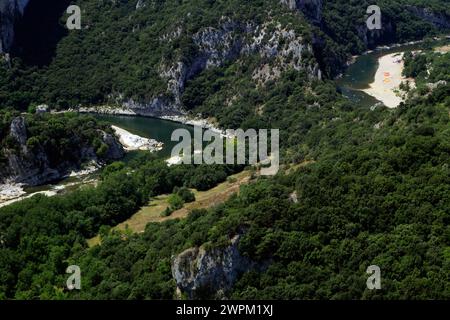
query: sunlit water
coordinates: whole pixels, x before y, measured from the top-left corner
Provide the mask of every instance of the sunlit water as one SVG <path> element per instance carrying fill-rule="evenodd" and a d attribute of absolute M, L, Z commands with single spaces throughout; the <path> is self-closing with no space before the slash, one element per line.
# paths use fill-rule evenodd
<path fill-rule="evenodd" d="M 356 58 L 353 64 L 351 64 L 341 78 L 336 80 L 337 85 L 343 95 L 356 103 L 362 107 L 370 107 L 380 102 L 380 101 L 360 90 L 369 88 L 369 84 L 373 82 L 379 65 L 378 60 L 380 57 L 387 54 L 418 50 L 422 48 L 422 44 L 414 44 L 396 47 L 389 49 L 379 50 L 364 54 Z M 433 42 L 433 45 L 439 46 L 450 43 L 450 40 L 441 40 Z"/>
<path fill-rule="evenodd" d="M 383 55 L 396 52 L 404 52 L 410 50 L 417 50 L 421 48 L 420 44 L 395 47 L 391 49 L 374 51 L 357 57 L 354 63 L 350 65 L 342 77 L 336 80 L 337 85 L 342 94 L 364 108 L 368 108 L 380 102 L 376 99 L 360 90 L 368 87 L 373 80 L 378 67 L 378 58 Z M 175 129 L 182 128 L 189 130 L 193 136 L 193 127 L 179 123 L 155 118 L 136 116 L 96 115 L 99 120 L 104 121 L 122 128 L 134 134 L 147 138 L 151 138 L 164 143 L 163 149 L 157 153 L 157 157 L 166 158 L 170 157 L 171 150 L 179 142 L 170 140 L 172 133 Z M 59 190 L 63 192 L 74 190 L 87 183 L 91 183 L 98 178 L 98 172 L 81 177 L 74 177 L 68 178 L 54 184 L 49 184 L 25 189 L 27 195 L 40 191 Z M 134 157 L 137 153 L 147 151 L 135 151 L 127 154 L 124 161 L 128 161 Z M 436 46 L 450 43 L 449 40 L 436 42 Z"/>

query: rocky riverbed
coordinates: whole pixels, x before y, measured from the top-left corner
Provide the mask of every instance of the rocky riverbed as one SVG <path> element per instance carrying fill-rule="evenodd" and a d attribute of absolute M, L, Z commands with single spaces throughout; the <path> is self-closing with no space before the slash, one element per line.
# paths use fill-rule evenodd
<path fill-rule="evenodd" d="M 147 151 L 153 152 L 161 150 L 163 147 L 163 143 L 159 142 L 154 139 L 145 138 L 131 133 L 126 130 L 116 126 L 112 125 L 111 127 L 115 132 L 115 134 L 126 151 L 132 151 L 136 150 Z"/>

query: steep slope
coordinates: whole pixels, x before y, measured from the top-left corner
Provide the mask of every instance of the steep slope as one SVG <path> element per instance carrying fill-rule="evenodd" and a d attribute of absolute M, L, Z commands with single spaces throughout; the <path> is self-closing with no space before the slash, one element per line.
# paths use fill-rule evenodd
<path fill-rule="evenodd" d="M 0 105 L 26 109 L 31 102 L 47 102 L 59 107 L 105 104 L 130 107 L 147 114 L 190 112 L 215 117 L 223 127 L 282 128 L 281 144 L 282 160 L 288 165 L 305 161 L 308 165 L 255 181 L 226 203 L 210 210 L 195 210 L 186 219 L 148 225 L 143 233 L 109 232 L 108 226 L 124 221 L 151 197 L 172 191 L 175 186 L 209 186 L 224 179 L 233 169 L 222 166 L 184 166 L 167 168 L 166 164 L 143 157 L 128 165 L 117 163 L 106 168 L 98 186 L 60 197 L 35 197 L 0 210 L 0 298 L 134 299 L 207 298 L 272 299 L 449 299 L 448 271 L 450 263 L 449 239 L 450 177 L 448 56 L 419 58 L 409 63 L 408 72 L 421 74 L 418 89 L 410 91 L 410 99 L 395 110 L 360 108 L 337 93 L 334 83 L 327 80 L 343 66 L 349 56 L 382 42 L 411 40 L 438 33 L 437 27 L 445 27 L 448 1 L 424 1 L 418 0 L 378 1 L 390 22 L 389 29 L 371 37 L 363 30 L 366 1 L 155 1 L 147 0 L 120 2 L 86 0 L 77 2 L 85 9 L 84 30 L 69 33 L 58 45 L 55 58 L 47 68 L 28 67 L 16 59 L 10 68 L 1 69 Z M 83 271 L 83 290 L 68 292 L 63 286 L 66 266 L 77 263 Z M 366 267 L 373 264 L 381 266 L 383 291 L 368 291 Z M 103 244 L 88 249 L 84 240 L 100 233 Z M 403 10 L 406 4 L 420 9 Z M 434 71 L 427 77 L 428 62 Z"/>
<path fill-rule="evenodd" d="M 410 91 L 410 98 L 396 110 L 381 108 L 370 110 L 339 104 L 317 123 L 312 122 L 302 136 L 293 137 L 306 156 L 315 160 L 285 171 L 270 179 L 257 179 L 224 204 L 209 210 L 193 210 L 186 219 L 147 224 L 144 233 L 112 232 L 100 225 L 113 225 L 128 218 L 151 196 L 170 192 L 175 185 L 191 185 L 200 179 L 209 184 L 221 166 L 185 166 L 168 168 L 164 163 L 142 158 L 129 166 L 114 164 L 106 169 L 98 186 L 60 197 L 37 197 L 0 209 L 0 234 L 2 242 L 0 249 L 0 297 L 26 299 L 160 299 L 183 298 L 290 299 L 449 299 L 450 283 L 448 279 L 449 255 L 450 188 L 449 101 L 448 65 L 450 56 L 426 52 L 426 63 L 408 60 L 407 66 L 418 64 L 418 88 Z M 65 267 L 72 264 L 79 265 L 83 271 L 82 290 L 69 292 L 63 288 Z M 367 266 L 377 264 L 382 271 L 382 290 L 367 290 Z M 100 229 L 101 245 L 88 248 L 84 239 L 95 235 Z M 325 91 L 319 96 L 337 101 L 330 92 Z M 429 64 L 431 73 L 422 72 Z"/>
<path fill-rule="evenodd" d="M 10 56 L 19 57 L 26 65 L 44 67 L 50 64 L 54 58 L 59 41 L 69 33 L 64 22 L 60 18 L 65 15 L 67 9 L 72 2 L 69 0 L 29 0 L 26 8 L 21 19 L 15 23 L 14 40 L 10 52 Z"/>
<path fill-rule="evenodd" d="M 239 70 L 248 81 L 244 86 L 259 93 L 264 92 L 262 84 L 279 79 L 284 72 L 291 70 L 304 70 L 310 78 L 332 77 L 342 70 L 351 54 L 356 54 L 380 44 L 418 39 L 449 27 L 449 5 L 444 1 L 436 0 L 430 3 L 416 0 L 403 0 L 399 3 L 385 0 L 378 1 L 383 13 L 383 30 L 368 31 L 365 24 L 368 2 L 283 0 L 223 1 L 154 1 L 102 2 L 85 0 L 76 2 L 82 9 L 82 30 L 72 30 L 56 44 L 48 44 L 41 33 L 27 39 L 26 35 L 35 34 L 36 24 L 33 14 L 34 2 L 30 3 L 27 13 L 31 22 L 26 19 L 18 27 L 21 35 L 16 49 L 28 66 L 22 66 L 18 60 L 9 71 L 3 70 L 3 78 L 11 80 L 1 85 L 0 105 L 24 109 L 31 103 L 45 103 L 60 108 L 105 104 L 132 109 L 141 114 L 158 116 L 179 114 L 198 107 L 198 102 L 183 98 L 187 82 L 218 68 L 230 68 L 226 75 L 220 77 L 220 87 L 231 100 L 223 102 L 222 110 L 235 104 L 234 81 L 233 75 Z M 43 47 L 54 47 L 42 60 L 49 60 L 48 69 L 29 67 L 35 57 L 42 55 Z M 60 24 L 68 15 L 62 15 Z M 191 110 L 194 115 L 199 110 Z M 55 19 L 49 15 L 47 19 Z"/>
<path fill-rule="evenodd" d="M 126 233 L 103 234 L 103 244 L 74 256 L 71 261 L 81 261 L 82 268 L 89 270 L 86 291 L 73 293 L 72 298 L 144 299 L 179 298 L 289 299 L 448 299 L 450 284 L 447 273 L 449 264 L 450 178 L 448 164 L 450 160 L 449 129 L 449 83 L 437 86 L 412 90 L 410 99 L 395 111 L 350 113 L 339 112 L 340 116 L 353 116 L 353 124 L 342 118 L 319 129 L 322 139 L 336 135 L 343 149 L 335 151 L 329 149 L 314 162 L 286 175 L 282 173 L 273 179 L 263 179 L 242 188 L 240 194 L 222 206 L 208 211 L 193 211 L 185 221 L 148 225 L 143 235 L 130 236 Z M 432 81 L 444 81 L 448 76 L 447 65 L 450 58 L 448 54 L 431 61 Z M 368 290 L 366 268 L 373 264 L 380 266 L 382 273 L 382 290 Z M 361 131 L 369 137 L 367 141 L 351 138 L 345 141 L 346 134 Z"/>
<path fill-rule="evenodd" d="M 23 15 L 25 8 L 29 2 L 29 0 L 1 0 L 0 3 L 0 54 L 3 53 L 8 52 L 12 45 L 14 40 L 14 28 L 15 24 L 19 18 Z"/>
<path fill-rule="evenodd" d="M 72 171 L 79 169 L 82 164 L 93 161 L 100 164 L 108 161 L 122 158 L 124 154 L 123 148 L 112 133 L 107 131 L 112 131 L 106 126 L 97 124 L 95 119 L 86 117 L 42 115 L 13 116 L 8 112 L 0 112 L 1 125 L 0 136 L 0 184 L 9 182 L 20 183 L 33 186 L 42 184 L 60 179 Z"/>

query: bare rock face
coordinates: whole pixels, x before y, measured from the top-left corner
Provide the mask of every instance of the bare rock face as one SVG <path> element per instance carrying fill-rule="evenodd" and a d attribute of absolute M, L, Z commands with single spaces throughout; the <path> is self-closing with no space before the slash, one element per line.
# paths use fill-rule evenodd
<path fill-rule="evenodd" d="M 27 133 L 26 122 L 24 117 L 20 116 L 13 119 L 11 123 L 9 135 L 16 143 L 15 147 L 1 150 L 2 156 L 7 159 L 0 167 L 0 183 L 11 182 L 34 186 L 61 179 L 73 170 L 78 170 L 82 163 L 94 161 L 99 164 L 102 162 L 97 156 L 95 151 L 92 146 L 82 143 L 77 150 L 74 150 L 74 157 L 68 161 L 61 161 L 57 163 L 50 161 L 51 155 L 47 153 L 43 146 L 39 143 L 35 143 L 31 146 L 27 145 L 28 140 Z M 100 131 L 103 142 L 109 147 L 106 153 L 102 158 L 104 160 L 116 160 L 124 157 L 124 151 L 122 146 L 113 135 Z M 76 139 L 79 137 L 72 137 Z"/>
<path fill-rule="evenodd" d="M 377 29 L 369 30 L 365 24 L 361 25 L 357 27 L 358 36 L 362 40 L 366 47 L 370 48 L 374 48 L 382 43 L 389 43 L 395 41 L 395 35 L 396 31 L 394 26 L 392 22 L 383 18 L 382 15 L 382 29 L 378 30 Z"/>
<path fill-rule="evenodd" d="M 14 23 L 23 15 L 25 8 L 29 2 L 29 0 L 0 0 L 0 53 L 6 53 L 10 48 L 13 42 L 14 38 Z"/>
<path fill-rule="evenodd" d="M 444 13 L 442 12 L 434 12 L 430 9 L 428 8 L 424 8 L 413 6 L 406 6 L 406 9 L 412 13 L 413 14 L 422 19 L 431 23 L 437 27 L 443 29 L 450 29 L 450 17 Z"/>
<path fill-rule="evenodd" d="M 127 110 L 131 110 L 135 114 L 154 117 L 183 115 L 185 113 L 180 108 L 180 100 L 179 98 L 181 90 L 174 89 L 169 91 L 175 99 L 175 104 L 169 97 L 162 95 L 154 98 L 148 102 L 138 102 L 130 99 L 122 103 L 122 107 Z M 170 89 L 171 85 L 177 87 L 182 84 L 184 87 L 184 81 L 179 80 L 174 76 L 168 85 Z"/>
<path fill-rule="evenodd" d="M 261 66 L 261 70 L 255 70 L 254 78 L 258 83 L 263 83 L 269 80 L 273 80 L 289 67 L 299 70 L 303 69 L 313 78 L 321 78 L 321 72 L 318 65 L 307 65 L 304 61 L 303 56 L 313 54 L 313 48 L 298 34 L 294 30 L 283 29 L 280 24 L 276 26 L 275 31 L 270 31 L 270 23 L 259 25 L 234 21 L 224 17 L 217 28 L 209 27 L 203 28 L 191 37 L 197 51 L 189 61 L 182 60 L 166 64 L 162 63 L 160 67 L 160 76 L 167 81 L 167 95 L 173 97 L 173 101 L 158 98 L 157 104 L 148 105 L 149 115 L 161 115 L 161 110 L 169 115 L 175 114 L 178 109 L 179 113 L 183 113 L 181 99 L 187 81 L 206 69 L 223 65 L 225 62 L 235 60 L 246 55 L 259 54 L 271 61 L 270 65 Z M 166 41 L 170 41 L 180 33 L 177 29 L 169 35 L 161 37 Z M 127 104 L 134 111 L 139 114 L 144 114 L 141 108 L 137 108 L 131 105 Z"/>
<path fill-rule="evenodd" d="M 7 158 L 8 165 L 2 168 L 0 175 L 0 180 L 6 180 L 33 185 L 37 185 L 45 182 L 54 180 L 60 178 L 60 173 L 56 170 L 50 167 L 48 158 L 43 149 L 39 147 L 32 152 L 27 146 L 27 134 L 26 125 L 24 117 L 17 117 L 12 120 L 10 128 L 10 135 L 17 143 L 17 150 L 5 150 L 3 151 Z"/>
<path fill-rule="evenodd" d="M 181 96 L 184 90 L 186 81 L 208 68 L 220 66 L 226 61 L 235 59 L 241 54 L 244 47 L 242 33 L 251 31 L 241 24 L 225 19 L 218 28 L 207 27 L 194 34 L 192 40 L 196 47 L 196 54 L 187 62 L 180 61 L 173 63 L 161 65 L 160 76 L 167 81 L 167 93 L 174 98 L 173 104 L 181 111 Z M 175 36 L 178 33 L 174 32 Z"/>
<path fill-rule="evenodd" d="M 123 147 L 116 139 L 113 135 L 102 132 L 103 136 L 103 142 L 108 145 L 108 150 L 106 156 L 107 159 L 117 160 L 122 158 L 125 154 Z"/>
<path fill-rule="evenodd" d="M 172 272 L 173 276 L 176 281 L 178 289 L 187 294 L 190 299 L 200 298 L 205 294 L 209 296 L 213 295 L 218 298 L 222 298 L 225 293 L 231 288 L 239 275 L 255 267 L 255 264 L 248 259 L 240 255 L 238 250 L 239 236 L 237 236 L 231 240 L 230 246 L 222 249 L 215 249 L 208 251 L 201 247 L 191 248 L 186 250 L 174 258 L 172 265 Z"/>
<path fill-rule="evenodd" d="M 320 23 L 322 19 L 322 4 L 323 6 L 322 0 L 281 0 L 281 4 L 287 5 L 291 10 L 298 10 L 302 11 L 305 15 L 307 17 L 312 21 L 316 23 Z"/>
<path fill-rule="evenodd" d="M 142 0 L 138 0 L 137 4 L 136 5 L 136 10 L 138 10 L 145 7 L 146 5 L 146 3 Z"/>
<path fill-rule="evenodd" d="M 12 120 L 10 128 L 10 134 L 21 146 L 25 146 L 27 139 L 27 135 L 25 123 L 25 119 L 22 117 L 17 117 Z"/>

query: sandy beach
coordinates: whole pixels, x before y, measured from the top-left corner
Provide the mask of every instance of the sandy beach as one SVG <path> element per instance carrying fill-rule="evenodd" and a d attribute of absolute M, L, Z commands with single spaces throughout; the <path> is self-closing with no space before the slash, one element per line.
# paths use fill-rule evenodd
<path fill-rule="evenodd" d="M 122 128 L 112 125 L 112 129 L 114 130 L 116 135 L 126 151 L 141 150 L 147 151 L 147 150 L 152 152 L 161 150 L 164 144 L 153 139 L 144 138 L 133 134 Z"/>
<path fill-rule="evenodd" d="M 404 100 L 397 92 L 402 81 L 409 80 L 413 86 L 413 79 L 407 79 L 401 75 L 404 67 L 403 57 L 403 53 L 392 53 L 380 57 L 378 61 L 379 66 L 376 72 L 374 82 L 369 84 L 370 88 L 362 90 L 385 104 L 388 108 L 395 108 Z"/>

